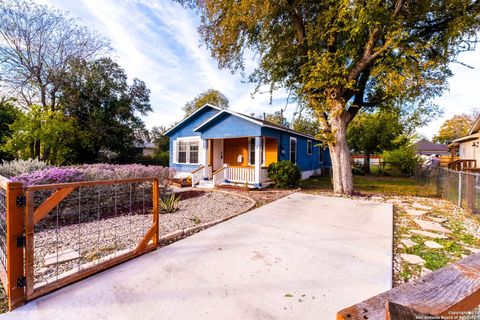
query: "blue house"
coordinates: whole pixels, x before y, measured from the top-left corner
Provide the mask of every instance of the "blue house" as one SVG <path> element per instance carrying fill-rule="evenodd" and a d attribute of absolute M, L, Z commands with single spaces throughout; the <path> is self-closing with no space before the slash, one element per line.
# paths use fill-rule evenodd
<path fill-rule="evenodd" d="M 223 184 L 239 184 L 260 187 L 267 185 L 269 181 L 267 170 L 269 164 L 283 160 L 289 160 L 297 164 L 301 171 L 303 179 L 320 174 L 323 167 L 331 167 L 329 152 L 318 146 L 319 142 L 313 137 L 267 121 L 232 111 L 206 104 L 165 133 L 170 138 L 170 167 L 176 170 L 177 176 L 182 178 L 191 177 L 192 186 L 199 185 L 206 187 L 212 187 Z"/>

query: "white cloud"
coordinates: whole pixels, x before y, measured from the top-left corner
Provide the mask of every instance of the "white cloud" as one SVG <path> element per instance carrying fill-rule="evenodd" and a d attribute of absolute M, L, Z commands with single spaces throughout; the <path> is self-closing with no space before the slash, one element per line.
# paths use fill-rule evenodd
<path fill-rule="evenodd" d="M 219 90 L 230 99 L 231 108 L 237 111 L 251 113 L 270 112 L 284 106 L 284 102 L 277 105 L 269 105 L 269 94 L 257 94 L 253 100 L 250 95 L 255 87 L 251 84 L 242 83 L 240 75 L 232 75 L 228 70 L 219 70 L 216 63 L 211 57 L 209 52 L 201 43 L 197 32 L 198 18 L 194 13 L 169 0 L 154 1 L 150 0 L 123 1 L 105 0 L 100 1 L 88 0 L 74 1 L 44 0 L 42 1 L 62 10 L 70 11 L 71 15 L 79 17 L 83 22 L 111 40 L 119 62 L 130 78 L 136 77 L 145 81 L 151 92 L 151 100 L 154 112 L 145 118 L 146 126 L 165 125 L 180 120 L 183 115 L 181 108 L 184 104 L 203 91 L 212 88 Z M 275 98 L 287 97 L 283 92 L 277 92 Z"/>
<path fill-rule="evenodd" d="M 231 108 L 240 112 L 260 114 L 277 110 L 285 106 L 287 94 L 283 89 L 275 92 L 273 105 L 269 105 L 270 93 L 258 94 L 252 99 L 251 94 L 254 90 L 254 85 L 246 83 L 238 74 L 233 75 L 228 71 L 218 69 L 216 63 L 206 48 L 202 46 L 196 29 L 199 20 L 195 12 L 185 9 L 172 0 L 137 0 L 133 1 L 123 0 L 83 0 L 75 1 L 53 0 L 40 0 L 59 9 L 70 11 L 72 16 L 78 16 L 84 22 L 111 40 L 120 64 L 127 72 L 130 78 L 136 77 L 144 80 L 151 91 L 151 100 L 154 112 L 145 119 L 147 126 L 166 125 L 182 118 L 181 106 L 206 89 L 212 88 L 222 91 L 230 100 Z M 451 66 L 455 75 L 450 79 L 450 90 L 434 101 L 446 111 L 441 119 L 432 119 L 428 126 L 419 131 L 429 138 L 437 131 L 443 120 L 457 113 L 467 112 L 472 108 L 477 106 L 477 88 L 480 81 L 480 51 L 461 54 L 460 58 L 464 62 L 476 67 L 472 70 L 457 64 Z M 252 70 L 255 64 L 254 57 L 251 53 L 246 61 L 247 69 Z M 294 106 L 289 106 L 286 111 L 289 117 L 293 111 Z"/>

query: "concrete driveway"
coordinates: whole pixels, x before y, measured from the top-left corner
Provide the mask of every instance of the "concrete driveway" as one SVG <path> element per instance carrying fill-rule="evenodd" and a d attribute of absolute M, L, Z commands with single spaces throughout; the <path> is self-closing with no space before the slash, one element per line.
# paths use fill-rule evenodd
<path fill-rule="evenodd" d="M 0 319 L 116 319 L 230 319 L 334 319 L 337 311 L 391 288 L 392 270 L 392 205 L 386 204 L 296 193 L 156 251 L 128 262 L 32 302 L 10 313 L 4 314 Z"/>

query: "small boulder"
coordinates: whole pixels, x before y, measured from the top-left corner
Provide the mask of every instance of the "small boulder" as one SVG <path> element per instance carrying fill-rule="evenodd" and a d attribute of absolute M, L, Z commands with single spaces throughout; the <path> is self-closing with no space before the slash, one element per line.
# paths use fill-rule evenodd
<path fill-rule="evenodd" d="M 433 249 L 440 249 L 444 247 L 440 244 L 434 241 L 425 241 L 424 244 L 426 247 Z"/>
<path fill-rule="evenodd" d="M 463 248 L 473 253 L 477 253 L 480 252 L 480 249 L 478 248 L 471 247 L 467 246 L 466 246 Z"/>
<path fill-rule="evenodd" d="M 415 209 L 407 208 L 406 207 L 406 211 L 408 215 L 413 216 L 421 216 L 427 213 L 429 211 Z"/>
<path fill-rule="evenodd" d="M 433 272 L 433 271 L 427 268 L 422 266 L 421 271 L 421 276 L 424 276 L 432 272 Z"/>
<path fill-rule="evenodd" d="M 427 231 L 419 230 L 409 230 L 410 233 L 427 237 L 435 239 L 447 239 L 448 237 L 444 235 L 439 234 Z"/>
<path fill-rule="evenodd" d="M 400 242 L 407 248 L 413 247 L 413 246 L 417 245 L 417 243 L 409 239 L 402 239 Z"/>
<path fill-rule="evenodd" d="M 447 218 L 443 218 L 428 216 L 427 218 L 438 223 L 443 223 L 449 220 Z"/>
<path fill-rule="evenodd" d="M 412 205 L 413 208 L 418 209 L 429 211 L 433 209 L 432 207 L 421 204 L 417 202 L 414 202 Z"/>
<path fill-rule="evenodd" d="M 420 257 L 416 255 L 410 254 L 401 254 L 401 258 L 406 262 L 413 265 L 418 265 L 423 266 L 425 262 L 425 260 Z"/>
<path fill-rule="evenodd" d="M 451 231 L 443 226 L 436 222 L 429 221 L 418 219 L 414 219 L 415 223 L 422 229 L 428 231 L 435 231 L 445 233 L 451 233 Z"/>

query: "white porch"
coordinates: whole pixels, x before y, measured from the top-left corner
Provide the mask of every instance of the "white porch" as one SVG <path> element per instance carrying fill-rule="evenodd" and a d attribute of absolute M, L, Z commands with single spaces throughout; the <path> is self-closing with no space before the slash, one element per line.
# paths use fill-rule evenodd
<path fill-rule="evenodd" d="M 253 188 L 258 188 L 267 185 L 269 181 L 266 165 L 266 139 L 261 137 L 247 137 L 245 138 L 220 139 L 202 140 L 201 147 L 202 162 L 200 166 L 190 174 L 192 187 L 212 188 L 223 185 L 230 185 L 245 186 Z M 275 158 L 276 156 L 276 139 L 269 143 L 272 145 L 271 149 L 275 149 Z M 232 162 L 237 162 L 241 165 L 231 165 Z"/>

